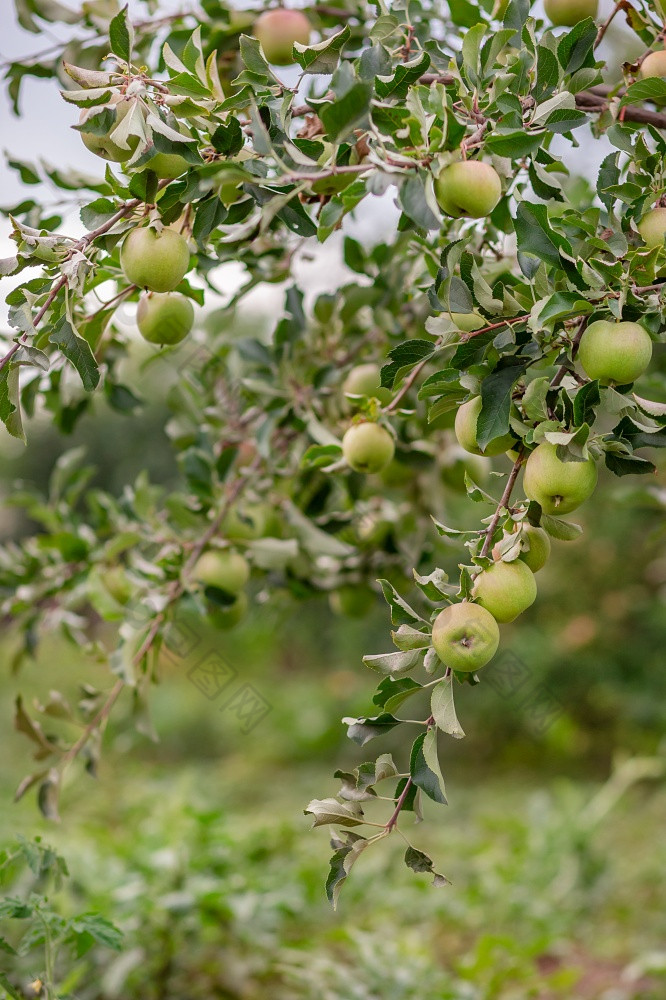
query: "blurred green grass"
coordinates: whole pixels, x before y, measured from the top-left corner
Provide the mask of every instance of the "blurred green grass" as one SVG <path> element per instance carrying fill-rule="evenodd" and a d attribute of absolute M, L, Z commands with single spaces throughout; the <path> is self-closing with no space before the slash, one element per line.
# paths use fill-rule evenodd
<path fill-rule="evenodd" d="M 276 624 L 270 619 L 224 639 L 224 656 L 271 701 L 272 710 L 256 732 L 243 736 L 234 717 L 219 711 L 173 664 L 154 691 L 154 726 L 162 738 L 155 744 L 133 732 L 128 699 L 108 733 L 98 781 L 73 770 L 63 793 L 63 821 L 58 827 L 39 818 L 32 796 L 12 807 L 7 804 L 27 759 L 28 741 L 18 733 L 6 732 L 0 770 L 0 840 L 40 835 L 68 858 L 72 883 L 57 898 L 62 910 L 96 909 L 124 929 L 127 947 L 119 956 L 95 949 L 73 992 L 80 999 L 277 998 L 510 1000 L 529 997 L 660 1000 L 666 987 L 657 970 L 666 967 L 663 878 L 666 856 L 663 829 L 666 790 L 659 782 L 631 782 L 617 803 L 595 767 L 572 778 L 556 776 L 557 761 L 574 770 L 558 741 L 532 741 L 531 758 L 518 759 L 513 740 L 499 746 L 500 767 L 488 766 L 484 752 L 475 753 L 476 729 L 486 710 L 470 718 L 474 698 L 463 698 L 462 720 L 469 732 L 467 761 L 454 741 L 443 743 L 442 761 L 450 804 L 446 809 L 427 803 L 425 824 L 413 830 L 408 817 L 404 829 L 454 883 L 443 889 L 432 889 L 427 878 L 407 872 L 401 860 L 405 845 L 395 837 L 365 854 L 354 869 L 334 914 L 322 893 L 329 851 L 325 829 L 312 832 L 302 810 L 309 799 L 334 792 L 333 767 L 357 764 L 364 754 L 344 739 L 339 716 L 367 706 L 372 682 L 348 660 L 365 636 L 382 622 L 340 624 L 313 607 L 328 663 L 317 662 L 304 625 L 292 644 L 266 643 Z M 101 682 L 104 672 L 78 660 L 69 646 L 46 645 L 19 677 L 4 681 L 0 710 L 7 724 L 14 690 L 41 697 L 49 686 L 74 694 L 77 681 Z"/>
<path fill-rule="evenodd" d="M 64 786 L 60 826 L 41 820 L 32 794 L 11 806 L 13 791 L 30 767 L 30 743 L 10 726 L 14 699 L 20 691 L 30 706 L 54 688 L 76 702 L 78 683 L 109 687 L 109 672 L 60 640 L 47 639 L 16 677 L 6 668 L 0 693 L 4 753 L 0 757 L 0 841 L 7 845 L 19 834 L 51 841 L 68 858 L 72 879 L 54 900 L 64 913 L 95 908 L 124 929 L 126 945 L 119 957 L 98 948 L 79 961 L 61 958 L 71 994 L 81 1000 L 261 1000 L 525 1000 L 661 1000 L 666 994 L 663 821 L 666 791 L 660 779 L 629 781 L 632 764 L 624 764 L 627 791 L 612 803 L 614 761 L 645 757 L 661 762 L 666 723 L 664 518 L 662 502 L 640 485 L 610 481 L 576 517 L 587 529 L 580 542 L 555 544 L 552 561 L 539 576 L 539 600 L 517 624 L 503 630 L 503 648 L 525 665 L 531 690 L 544 685 L 562 709 L 552 726 L 539 733 L 521 697 L 501 697 L 487 672 L 478 688 L 457 689 L 457 710 L 468 737 L 462 741 L 441 740 L 441 756 L 450 806 L 432 807 L 412 838 L 454 883 L 440 890 L 405 869 L 398 837 L 365 853 L 342 891 L 340 910 L 332 912 L 322 891 L 330 852 L 325 830 L 311 831 L 302 810 L 310 799 L 335 793 L 334 769 L 348 769 L 373 755 L 347 741 L 340 718 L 370 711 L 375 677 L 361 665 L 361 654 L 388 649 L 388 615 L 381 603 L 363 620 L 335 618 L 324 600 L 296 607 L 285 599 L 256 605 L 246 625 L 217 638 L 215 646 L 236 672 L 235 686 L 250 682 L 272 708 L 257 730 L 243 736 L 238 719 L 204 697 L 186 676 L 188 665 L 166 660 L 150 699 L 157 744 L 135 731 L 129 694 L 107 732 L 97 781 L 73 767 Z M 45 438 L 41 458 L 12 462 L 11 474 L 44 479 L 56 455 L 52 440 Z M 459 527 L 478 522 L 479 507 L 452 496 L 442 517 Z M 0 661 L 8 668 L 19 639 L 10 630 L 2 638 Z M 27 976 L 39 960 L 30 954 L 12 971 Z M 376 748 L 398 752 L 395 734 Z M 460 555 L 452 546 L 445 563 L 451 571 Z M 155 469 L 169 470 L 155 447 Z"/>

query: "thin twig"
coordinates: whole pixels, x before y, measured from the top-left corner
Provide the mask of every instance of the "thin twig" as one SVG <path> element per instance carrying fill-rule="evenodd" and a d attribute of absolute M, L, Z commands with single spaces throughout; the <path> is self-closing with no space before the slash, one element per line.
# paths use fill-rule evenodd
<path fill-rule="evenodd" d="M 414 783 L 411 775 L 407 780 L 403 789 L 397 801 L 394 811 L 385 825 L 386 832 L 390 833 L 396 826 L 401 812 L 411 789 Z M 434 717 L 431 715 L 425 722 L 426 729 L 429 730 L 434 723 Z"/>
<path fill-rule="evenodd" d="M 491 549 L 493 537 L 501 516 L 504 509 L 508 509 L 509 501 L 520 471 L 524 455 L 523 447 L 521 446 L 519 454 L 513 466 L 497 508 L 489 525 L 485 533 L 485 539 L 480 554 L 480 558 L 486 558 Z"/>
<path fill-rule="evenodd" d="M 618 0 L 607 19 L 600 27 L 598 31 L 594 46 L 595 50 L 600 45 L 611 23 L 620 10 L 627 7 L 627 0 Z"/>
<path fill-rule="evenodd" d="M 587 325 L 588 318 L 586 314 L 580 321 L 576 334 L 572 343 L 571 358 L 574 360 L 578 351 L 583 334 Z M 568 365 L 564 362 L 560 367 L 550 384 L 550 390 L 557 388 L 561 383 L 564 377 L 570 369 Z"/>

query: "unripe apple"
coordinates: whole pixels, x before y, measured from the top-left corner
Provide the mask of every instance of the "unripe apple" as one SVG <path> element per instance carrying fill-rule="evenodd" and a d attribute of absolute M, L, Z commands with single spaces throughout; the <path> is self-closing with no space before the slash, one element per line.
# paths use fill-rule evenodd
<path fill-rule="evenodd" d="M 190 265 L 190 254 L 186 239 L 180 234 L 166 227 L 159 235 L 153 228 L 142 227 L 133 230 L 126 236 L 123 242 L 120 255 L 120 262 L 127 280 L 141 288 L 147 288 L 155 292 L 170 292 L 180 283 Z"/>
<path fill-rule="evenodd" d="M 186 159 L 181 155 L 177 153 L 173 153 L 157 152 L 149 161 L 142 165 L 142 169 L 153 171 L 159 179 L 173 179 L 181 175 L 188 169 L 190 165 Z"/>
<path fill-rule="evenodd" d="M 476 311 L 465 313 L 452 312 L 449 314 L 453 322 L 460 331 L 468 333 L 480 329 L 488 324 L 488 321 Z"/>
<path fill-rule="evenodd" d="M 455 161 L 444 168 L 434 182 L 435 192 L 438 203 L 445 213 L 455 218 L 466 216 L 474 218 L 481 218 L 489 215 L 497 205 L 502 195 L 501 179 L 492 165 L 479 160 Z"/>
<path fill-rule="evenodd" d="M 666 235 L 666 207 L 657 207 L 647 212 L 640 220 L 637 225 L 638 230 L 645 243 L 651 248 L 656 246 L 663 247 Z"/>
<path fill-rule="evenodd" d="M 633 382 L 648 368 L 652 355 L 652 341 L 645 329 L 636 322 L 613 322 L 601 320 L 593 323 L 585 329 L 579 347 L 578 358 L 587 376 L 591 379 L 597 379 L 604 385 L 626 385 Z"/>
<path fill-rule="evenodd" d="M 445 666 L 453 670 L 463 672 L 472 672 L 486 665 L 496 653 L 499 643 L 500 636 L 498 624 L 492 614 L 478 604 L 463 601 L 449 606 L 439 613 L 433 624 L 432 637 L 433 646 L 439 658 Z"/>
<path fill-rule="evenodd" d="M 392 460 L 395 449 L 393 437 L 386 428 L 376 423 L 368 421 L 352 425 L 344 435 L 342 443 L 343 455 L 349 466 L 355 471 L 365 473 L 378 473 Z"/>
<path fill-rule="evenodd" d="M 125 149 L 110 139 L 109 134 L 97 135 L 92 133 L 80 132 L 81 138 L 84 144 L 89 150 L 102 158 L 111 162 L 124 162 L 131 157 L 139 142 L 139 136 L 129 135 L 127 140 L 129 148 Z M 116 119 L 112 131 L 121 122 L 134 106 L 134 101 L 125 99 L 117 94 L 113 94 L 107 106 L 115 107 Z M 101 112 L 100 106 L 82 109 L 79 118 L 80 125 Z"/>
<path fill-rule="evenodd" d="M 562 462 L 558 456 L 556 446 L 548 442 L 543 442 L 530 454 L 525 467 L 524 480 L 524 489 L 527 497 L 539 503 L 547 515 L 571 513 L 592 494 L 596 486 L 598 475 L 596 464 L 592 458 L 582 461 Z"/>
<path fill-rule="evenodd" d="M 204 585 L 214 587 L 232 595 L 238 594 L 247 583 L 250 575 L 249 565 L 243 556 L 233 550 L 216 550 L 204 553 L 199 558 L 193 570 L 193 577 Z"/>
<path fill-rule="evenodd" d="M 332 610 L 338 615 L 355 618 L 362 618 L 368 613 L 375 603 L 375 594 L 368 586 L 361 584 L 348 584 L 340 587 L 329 595 L 329 602 Z"/>
<path fill-rule="evenodd" d="M 482 406 L 481 396 L 476 396 L 461 405 L 456 414 L 454 428 L 456 437 L 461 447 L 469 453 L 489 457 L 495 456 L 510 449 L 515 443 L 515 437 L 511 434 L 506 434 L 490 441 L 483 452 L 480 448 L 477 439 L 477 425 Z"/>
<path fill-rule="evenodd" d="M 666 79 L 666 50 L 661 49 L 648 54 L 641 64 L 638 75 L 641 79 L 656 78 Z M 664 99 L 652 98 L 654 104 L 661 106 L 665 103 Z"/>
<path fill-rule="evenodd" d="M 254 27 L 254 34 L 260 43 L 268 63 L 279 66 L 285 66 L 293 63 L 293 45 L 295 41 L 305 45 L 309 44 L 311 31 L 310 24 L 307 18 L 301 11 L 281 9 L 264 11 L 258 18 Z"/>
<path fill-rule="evenodd" d="M 572 26 L 589 17 L 594 19 L 597 15 L 598 0 L 544 0 L 544 10 L 551 23 L 556 26 Z"/>
<path fill-rule="evenodd" d="M 223 630 L 228 630 L 234 627 L 246 616 L 248 608 L 248 599 L 245 593 L 241 591 L 230 604 L 224 605 L 211 602 L 209 605 L 208 618 L 212 625 L 217 628 Z"/>
<path fill-rule="evenodd" d="M 536 581 L 533 572 L 525 562 L 518 560 L 512 562 L 497 561 L 487 569 L 482 571 L 476 578 L 472 592 L 475 599 L 500 623 L 507 623 L 512 621 L 533 604 L 537 595 Z"/>
<path fill-rule="evenodd" d="M 221 533 L 227 539 L 242 541 L 253 541 L 265 535 L 271 511 L 263 504 L 247 504 L 240 507 L 233 507 L 222 520 Z"/>
<path fill-rule="evenodd" d="M 519 557 L 530 569 L 534 573 L 538 572 L 546 563 L 551 553 L 551 544 L 550 537 L 544 529 L 525 522 L 521 527 L 521 537 L 529 544 L 529 549 L 523 549 Z"/>
<path fill-rule="evenodd" d="M 194 309 L 190 299 L 178 293 L 148 293 L 141 296 L 137 309 L 137 324 L 140 332 L 147 342 L 163 345 L 172 345 L 181 342 L 191 330 L 194 319 Z"/>
<path fill-rule="evenodd" d="M 343 383 L 343 394 L 360 395 L 377 398 L 383 406 L 391 399 L 391 393 L 389 389 L 381 386 L 380 367 L 373 363 L 364 363 L 353 368 L 348 374 Z"/>

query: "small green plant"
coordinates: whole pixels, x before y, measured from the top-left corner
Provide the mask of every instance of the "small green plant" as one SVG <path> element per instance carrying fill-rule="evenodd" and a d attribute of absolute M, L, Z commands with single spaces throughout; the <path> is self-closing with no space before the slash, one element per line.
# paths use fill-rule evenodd
<path fill-rule="evenodd" d="M 6 961 L 0 960 L 0 985 L 11 1000 L 23 1000 L 27 997 L 42 997 L 49 1000 L 67 996 L 85 974 L 86 964 L 82 959 L 96 945 L 120 951 L 122 940 L 121 932 L 102 915 L 90 912 L 64 916 L 49 893 L 58 893 L 69 874 L 65 860 L 54 850 L 36 838 L 33 842 L 20 837 L 12 848 L 0 851 L 0 886 L 11 894 L 0 896 L 0 951 Z"/>

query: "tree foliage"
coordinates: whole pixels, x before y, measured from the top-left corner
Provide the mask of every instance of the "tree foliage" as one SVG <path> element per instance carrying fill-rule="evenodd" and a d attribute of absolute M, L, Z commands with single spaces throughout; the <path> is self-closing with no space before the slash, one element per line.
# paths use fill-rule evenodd
<path fill-rule="evenodd" d="M 116 679 L 106 693 L 87 688 L 78 707 L 53 692 L 41 709 L 49 730 L 19 702 L 15 724 L 33 743 L 37 765 L 17 794 L 37 785 L 41 811 L 57 817 L 61 773 L 78 757 L 94 772 L 103 727 L 123 690 L 142 708 L 176 620 L 242 614 L 242 593 L 197 578 L 197 563 L 206 549 L 241 549 L 263 598 L 294 602 L 333 593 L 341 610 L 360 610 L 376 579 L 389 606 L 394 650 L 364 657 L 380 678 L 370 716 L 344 720 L 359 747 L 400 726 L 405 750 L 399 765 L 386 753 L 337 776 L 341 789 L 308 804 L 315 824 L 337 827 L 327 891 L 333 902 L 360 853 L 395 830 L 403 812 L 420 816 L 421 797 L 447 803 L 438 754 L 439 734 L 464 737 L 454 706 L 455 685 L 478 683 L 475 671 L 452 670 L 432 645 L 432 622 L 447 606 L 477 597 L 476 580 L 496 560 L 527 559 L 530 529 L 541 527 L 555 540 L 574 540 L 580 528 L 558 516 L 559 486 L 551 509 L 520 492 L 522 467 L 545 445 L 567 470 L 602 463 L 618 477 L 655 471 L 642 449 L 666 443 L 666 386 L 655 355 L 644 398 L 630 386 L 587 376 L 575 359 L 587 327 L 598 320 L 638 325 L 657 343 L 663 327 L 664 231 L 653 240 L 640 222 L 665 202 L 665 80 L 641 77 L 641 61 L 624 64 L 622 81 L 609 85 L 597 51 L 607 29 L 587 17 L 562 30 L 532 17 L 527 0 L 361 3 L 307 8 L 313 38 L 292 48 L 298 73 L 269 65 L 252 30 L 256 14 L 203 0 L 199 14 L 154 15 L 133 23 L 114 0 L 93 0 L 74 12 L 53 0 L 15 0 L 21 25 L 37 34 L 48 24 L 83 24 L 87 33 L 7 68 L 6 83 L 16 111 L 38 120 L 20 93 L 24 76 L 57 80 L 84 143 L 110 159 L 103 172 L 91 153 L 91 175 L 8 157 L 27 189 L 47 179 L 61 192 L 61 208 L 47 207 L 31 196 L 5 210 L 17 248 L 1 272 L 15 280 L 8 297 L 10 333 L 0 364 L 0 416 L 10 434 L 25 440 L 27 419 L 45 411 L 65 435 L 91 411 L 99 394 L 131 424 L 141 418 L 141 384 L 127 364 L 133 340 L 117 309 L 147 294 L 128 280 L 128 233 L 180 234 L 190 254 L 188 273 L 166 287 L 196 305 L 225 299 L 182 343 L 154 348 L 145 369 L 169 366 L 169 436 L 180 470 L 180 488 L 168 493 L 142 476 L 118 497 L 88 485 L 93 471 L 74 450 L 57 460 L 46 497 L 24 489 L 13 498 L 40 527 L 34 536 L 0 550 L 3 610 L 25 637 L 16 662 L 33 651 L 44 630 L 55 628 L 108 664 Z M 312 296 L 291 277 L 293 261 L 330 239 L 349 276 L 337 293 Z M 342 441 L 350 426 L 378 422 L 394 439 L 395 458 L 377 475 L 365 475 Z M 267 281 L 284 286 L 284 308 L 264 336 L 237 332 L 238 310 L 249 293 Z M 480 527 L 467 531 L 442 524 L 441 509 L 453 460 L 460 464 L 470 502 L 479 504 Z M 491 166 L 501 186 L 500 199 L 484 208 L 488 192 L 472 178 L 455 197 L 473 201 L 463 214 L 452 209 L 445 168 L 479 161 Z M 664 22 L 656 5 L 618 4 L 647 51 L 659 45 Z M 395 204 L 396 226 L 389 239 L 360 241 L 349 235 L 347 221 Z M 567 153 L 581 141 L 608 145 L 595 185 L 569 174 Z M 456 444 L 450 426 L 464 403 L 478 398 L 473 459 Z M 446 883 L 423 852 L 408 843 L 407 867 Z M 381 370 L 371 388 L 344 391 L 361 363 Z M 221 277 L 231 261 L 242 269 L 243 283 L 229 294 Z M 461 571 L 454 581 L 437 565 L 457 545 Z M 117 624 L 117 644 L 110 649 L 95 626 L 99 618 Z M 84 235 L 60 232 L 73 207 L 78 208 Z M 508 435 L 511 459 L 485 457 Z"/>

